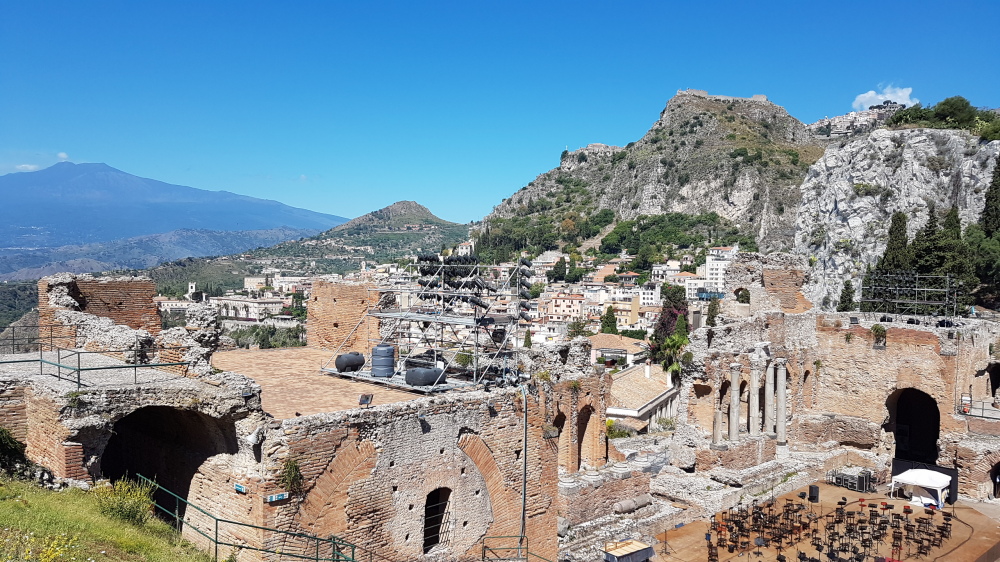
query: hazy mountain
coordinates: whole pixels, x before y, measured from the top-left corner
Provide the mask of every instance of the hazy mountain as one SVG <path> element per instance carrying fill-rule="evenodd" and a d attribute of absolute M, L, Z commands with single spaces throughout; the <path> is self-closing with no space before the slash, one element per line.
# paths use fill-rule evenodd
<path fill-rule="evenodd" d="M 169 184 L 132 175 L 103 164 L 76 164 L 63 162 L 42 170 L 0 176 L 0 195 L 5 203 L 0 208 L 0 248 L 23 249 L 94 243 L 187 229 L 226 231 L 266 230 L 281 227 L 300 229 L 324 230 L 346 222 L 345 218 L 293 207 L 274 201 L 244 196 L 224 191 L 211 191 Z"/>
<path fill-rule="evenodd" d="M 241 231 L 179 230 L 164 233 L 98 243 L 26 250 L 0 250 L 0 281 L 34 279 L 57 272 L 70 272 L 77 273 L 123 269 L 146 269 L 166 262 L 183 258 L 234 254 L 316 234 L 314 229 L 273 228 L 266 230 Z"/>

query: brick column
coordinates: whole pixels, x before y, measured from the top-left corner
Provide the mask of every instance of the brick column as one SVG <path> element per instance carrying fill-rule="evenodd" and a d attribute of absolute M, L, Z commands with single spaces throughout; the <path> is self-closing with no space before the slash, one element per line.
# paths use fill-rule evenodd
<path fill-rule="evenodd" d="M 776 377 L 777 377 L 776 391 L 777 397 L 777 428 L 776 432 L 777 436 L 777 444 L 783 446 L 787 444 L 786 425 L 787 410 L 786 383 L 786 377 L 787 375 L 785 358 L 776 358 L 774 361 L 777 367 Z"/>
<path fill-rule="evenodd" d="M 764 422 L 763 431 L 767 434 L 773 434 L 775 429 L 774 402 L 774 383 L 773 364 L 766 364 L 764 371 L 765 380 L 764 407 Z"/>
<path fill-rule="evenodd" d="M 729 423 L 729 441 L 738 441 L 739 437 L 740 392 L 739 388 L 741 380 L 741 374 L 742 364 L 733 362 L 730 366 L 730 400 Z"/>
<path fill-rule="evenodd" d="M 761 424 L 759 406 L 759 385 L 761 363 L 754 360 L 751 364 L 748 407 L 749 434 L 754 437 L 761 435 Z"/>

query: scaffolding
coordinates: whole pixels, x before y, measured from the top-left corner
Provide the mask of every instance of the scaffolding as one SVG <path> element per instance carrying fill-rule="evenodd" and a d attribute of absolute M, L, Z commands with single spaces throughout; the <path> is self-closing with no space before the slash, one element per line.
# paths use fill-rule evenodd
<path fill-rule="evenodd" d="M 406 267 L 405 277 L 416 281 L 369 289 L 368 309 L 320 371 L 326 373 L 424 393 L 433 393 L 465 388 L 515 385 L 525 380 L 516 359 L 516 348 L 524 332 L 521 322 L 529 323 L 531 318 L 527 313 L 531 308 L 530 278 L 534 275 L 529 261 L 522 259 L 519 263 L 505 266 L 479 264 L 475 256 L 455 256 L 443 259 L 435 255 L 424 255 Z M 397 356 L 391 376 L 375 376 L 372 372 L 372 358 L 366 355 L 364 364 L 356 370 L 339 370 L 334 362 L 358 330 L 372 318 L 378 320 L 380 337 L 368 340 L 368 344 L 393 346 Z M 417 368 L 439 371 L 432 385 L 417 386 L 407 383 L 406 371 Z"/>
<path fill-rule="evenodd" d="M 958 315 L 958 293 L 960 286 L 952 276 L 921 275 L 911 272 L 879 273 L 874 272 L 865 276 L 862 282 L 860 306 L 862 312 L 889 314 L 904 314 L 954 317 Z"/>

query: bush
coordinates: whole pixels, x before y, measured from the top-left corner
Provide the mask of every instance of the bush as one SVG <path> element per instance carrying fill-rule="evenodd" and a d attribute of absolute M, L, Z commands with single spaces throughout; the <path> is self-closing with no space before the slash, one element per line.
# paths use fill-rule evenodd
<path fill-rule="evenodd" d="M 606 430 L 607 438 L 611 439 L 620 438 L 632 437 L 633 433 L 630 429 L 610 419 L 606 421 Z"/>
<path fill-rule="evenodd" d="M 124 479 L 111 485 L 96 489 L 95 493 L 99 510 L 103 514 L 132 524 L 141 526 L 147 522 L 151 514 L 153 502 L 152 497 L 154 485 L 148 482 L 137 482 L 132 480 Z"/>
<path fill-rule="evenodd" d="M 295 459 L 286 458 L 283 464 L 278 480 L 285 490 L 291 493 L 301 493 L 304 480 L 298 463 Z"/>

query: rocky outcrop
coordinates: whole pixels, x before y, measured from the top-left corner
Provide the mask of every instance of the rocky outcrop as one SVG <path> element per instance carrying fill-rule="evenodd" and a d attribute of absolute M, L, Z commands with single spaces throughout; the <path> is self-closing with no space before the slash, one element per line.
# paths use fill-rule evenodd
<path fill-rule="evenodd" d="M 812 136 L 798 120 L 762 96 L 743 98 L 716 96 L 690 90 L 680 92 L 668 102 L 657 121 L 641 139 L 624 147 L 595 144 L 562 155 L 559 167 L 541 175 L 495 208 L 485 221 L 523 216 L 558 217 L 557 223 L 568 217 L 577 222 L 603 209 L 612 209 L 620 220 L 630 220 L 638 216 L 678 212 L 692 214 L 715 212 L 756 236 L 763 251 L 791 248 L 800 185 L 810 164 L 820 156 L 827 140 Z"/>
<path fill-rule="evenodd" d="M 828 150 L 810 169 L 801 187 L 801 201 L 795 226 L 794 252 L 809 256 L 814 268 L 805 294 L 809 299 L 827 309 L 835 306 L 844 279 L 853 279 L 858 287 L 866 268 L 874 264 L 885 249 L 891 215 L 899 210 L 909 215 L 908 232 L 911 239 L 927 221 L 929 205 L 933 203 L 941 213 L 954 205 L 958 207 L 963 227 L 977 220 L 983 208 L 985 191 L 991 180 L 996 158 L 1000 151 L 1000 141 L 981 143 L 978 138 L 964 131 L 924 129 L 894 131 L 881 129 Z"/>

